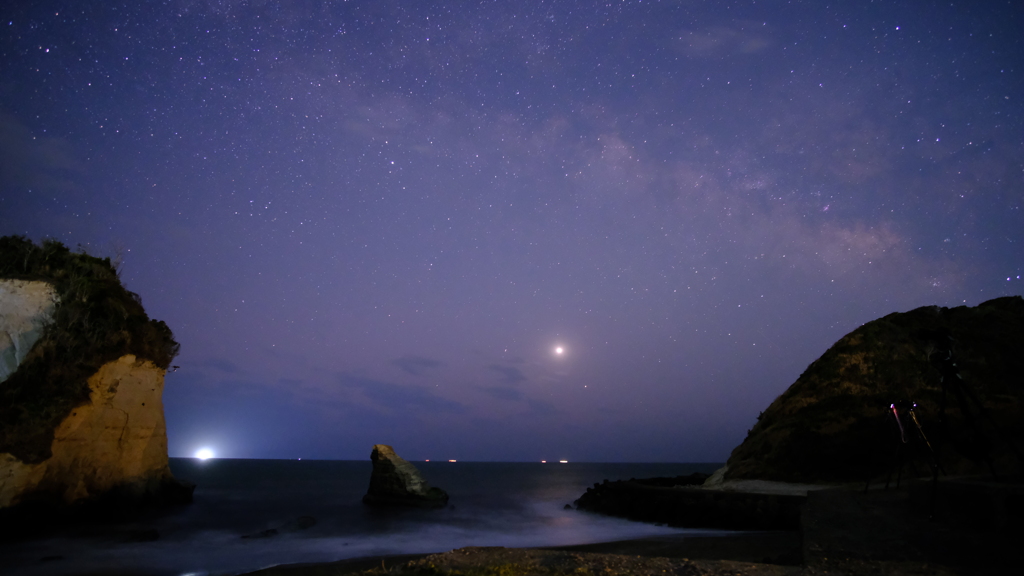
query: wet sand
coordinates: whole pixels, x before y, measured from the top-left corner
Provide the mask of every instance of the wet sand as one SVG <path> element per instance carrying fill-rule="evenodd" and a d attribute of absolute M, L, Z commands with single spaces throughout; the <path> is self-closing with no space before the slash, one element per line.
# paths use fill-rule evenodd
<path fill-rule="evenodd" d="M 775 532 L 741 532 L 719 536 L 668 536 L 550 548 L 520 549 L 494 547 L 461 549 L 438 554 L 422 554 L 368 557 L 321 564 L 298 564 L 273 567 L 251 574 L 263 576 L 335 576 L 367 572 L 395 574 L 426 565 L 451 564 L 453 569 L 461 572 L 468 569 L 511 564 L 525 565 L 542 558 L 549 562 L 561 559 L 574 559 L 585 564 L 591 559 L 615 556 L 632 559 L 632 564 L 648 563 L 656 559 L 720 561 L 747 563 L 753 562 L 775 564 L 764 568 L 772 574 L 789 574 L 800 564 L 801 536 L 797 531 L 779 531 Z"/>

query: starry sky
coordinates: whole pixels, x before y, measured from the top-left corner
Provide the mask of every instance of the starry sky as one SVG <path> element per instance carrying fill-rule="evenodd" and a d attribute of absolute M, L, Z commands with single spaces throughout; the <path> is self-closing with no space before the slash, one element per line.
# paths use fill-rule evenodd
<path fill-rule="evenodd" d="M 171 456 L 189 456 L 203 446 L 224 457 L 366 459 L 374 443 L 390 444 L 407 459 L 625 461 L 724 461 L 764 408 L 835 341 L 867 320 L 925 305 L 968 305 L 1024 291 L 1024 34 L 1024 10 L 1018 2 L 818 1 L 464 1 L 175 0 L 145 2 L 13 1 L 0 5 L 0 233 L 55 239 L 119 262 L 125 286 L 139 294 L 150 316 L 166 321 L 182 346 L 164 393 Z"/>

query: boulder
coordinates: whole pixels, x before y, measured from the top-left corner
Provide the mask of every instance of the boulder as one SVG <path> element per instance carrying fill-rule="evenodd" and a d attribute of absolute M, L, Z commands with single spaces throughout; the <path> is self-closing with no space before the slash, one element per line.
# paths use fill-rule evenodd
<path fill-rule="evenodd" d="M 23 237 L 0 237 L 0 512 L 7 514 L 26 509 L 67 510 L 93 504 L 121 512 L 139 505 L 190 502 L 192 486 L 175 480 L 168 467 L 167 442 L 162 400 L 165 372 L 179 348 L 166 324 L 148 318 L 138 296 L 124 289 L 110 260 L 71 252 L 59 242 L 47 241 L 39 247 Z"/>
<path fill-rule="evenodd" d="M 403 506 L 437 508 L 446 506 L 449 497 L 445 491 L 429 485 L 418 470 L 411 464 L 397 455 L 390 445 L 374 445 L 371 455 L 373 467 L 369 488 L 363 499 L 364 503 L 375 506 Z"/>

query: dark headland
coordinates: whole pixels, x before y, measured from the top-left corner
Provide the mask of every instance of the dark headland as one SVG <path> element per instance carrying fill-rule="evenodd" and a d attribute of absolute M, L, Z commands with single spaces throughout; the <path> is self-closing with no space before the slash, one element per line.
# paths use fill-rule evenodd
<path fill-rule="evenodd" d="M 1018 571 L 1017 549 L 1024 536 L 1024 458 L 1024 298 L 1016 296 L 992 300 L 975 307 L 924 307 L 868 322 L 836 342 L 760 415 L 744 441 L 734 450 L 726 466 L 710 477 L 605 481 L 594 486 L 576 502 L 580 513 L 601 513 L 680 526 L 713 526 L 746 530 L 719 537 L 665 537 L 548 549 L 464 548 L 441 554 L 348 560 L 330 564 L 282 566 L 258 572 L 263 575 L 317 576 L 331 574 L 436 574 L 464 576 L 671 574 L 792 575 L 845 574 L 921 575 L 1012 573 Z"/>

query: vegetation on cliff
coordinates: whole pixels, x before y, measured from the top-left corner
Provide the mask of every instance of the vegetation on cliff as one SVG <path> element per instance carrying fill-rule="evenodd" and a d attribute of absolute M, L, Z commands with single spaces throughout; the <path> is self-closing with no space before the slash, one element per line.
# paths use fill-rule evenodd
<path fill-rule="evenodd" d="M 162 369 L 167 368 L 180 349 L 165 322 L 149 319 L 138 296 L 124 288 L 109 258 L 97 258 L 82 252 L 73 252 L 56 240 L 44 240 L 40 246 L 21 236 L 0 236 L 0 279 L 41 280 L 53 285 L 59 298 L 52 322 L 20 366 L 0 388 L 0 453 L 8 452 L 26 463 L 37 463 L 48 459 L 55 429 L 73 409 L 89 400 L 88 378 L 102 366 L 127 354 L 151 361 Z"/>
<path fill-rule="evenodd" d="M 726 479 L 762 479 L 799 482 L 862 481 L 890 470 L 900 434 L 889 410 L 891 403 L 917 402 L 916 414 L 946 473 L 1019 473 L 1022 467 L 1016 452 L 1024 446 L 1024 300 L 1020 295 L 991 300 L 974 307 L 923 307 L 904 313 L 894 313 L 865 324 L 835 343 L 759 416 L 758 421 L 729 459 Z M 952 360 L 963 381 L 962 396 L 950 385 L 943 400 L 942 363 L 936 363 L 936 352 L 952 343 Z M 917 442 L 916 468 L 922 473 L 928 472 L 924 443 Z M 913 437 L 912 422 L 904 417 L 908 438 Z M 911 442 L 905 455 L 913 462 L 915 444 Z M 977 410 L 970 398 L 973 393 L 985 410 Z M 945 403 L 945 422 L 940 419 Z"/>

